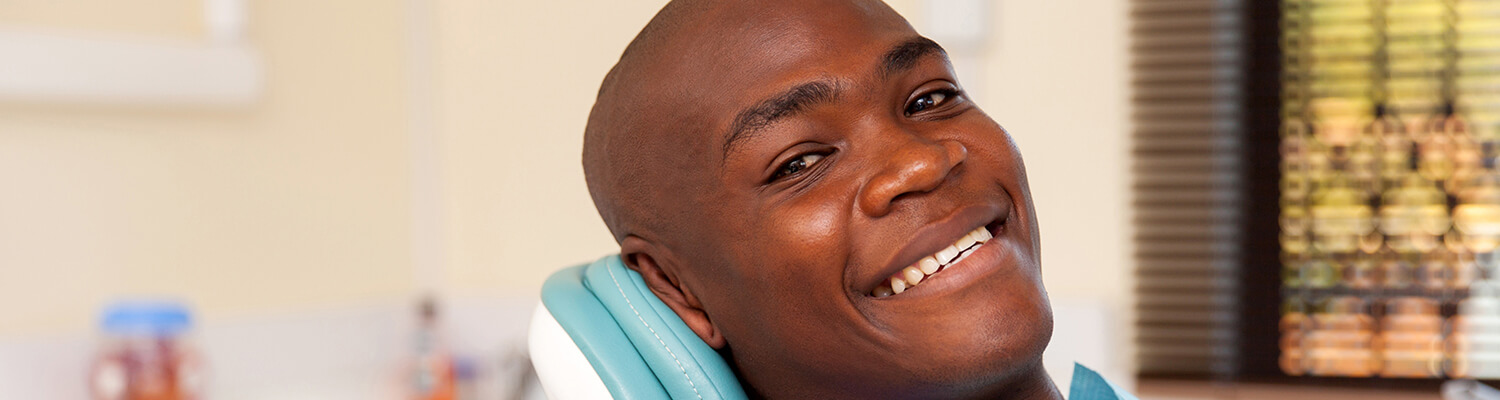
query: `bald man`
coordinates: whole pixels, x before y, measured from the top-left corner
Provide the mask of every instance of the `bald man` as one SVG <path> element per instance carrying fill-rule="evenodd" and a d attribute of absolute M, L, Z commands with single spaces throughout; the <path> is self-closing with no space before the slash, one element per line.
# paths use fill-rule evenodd
<path fill-rule="evenodd" d="M 631 43 L 603 83 L 586 128 L 583 162 L 589 190 L 600 214 L 620 246 L 621 258 L 699 337 L 727 358 L 754 398 L 985 398 L 1062 399 L 1040 362 L 1052 330 L 1052 318 L 1040 271 L 1038 230 L 1022 160 L 1008 133 L 965 96 L 940 45 L 917 34 L 902 17 L 880 1 L 811 0 L 676 1 L 663 8 Z"/>

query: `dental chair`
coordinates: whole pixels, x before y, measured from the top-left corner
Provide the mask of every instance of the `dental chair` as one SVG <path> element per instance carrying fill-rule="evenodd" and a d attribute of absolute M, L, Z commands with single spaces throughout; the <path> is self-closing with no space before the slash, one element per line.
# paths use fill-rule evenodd
<path fill-rule="evenodd" d="M 644 399 L 744 400 L 748 397 L 727 362 L 688 328 L 684 322 L 649 290 L 639 274 L 625 266 L 618 255 L 609 255 L 594 262 L 557 271 L 545 281 L 529 332 L 529 352 L 540 382 L 548 397 L 554 400 L 599 399 L 637 400 Z M 1094 371 L 1075 363 L 1069 400 L 1136 400 L 1131 394 L 1106 380 Z"/>
<path fill-rule="evenodd" d="M 662 399 L 741 400 L 748 398 L 726 361 L 687 327 L 685 323 L 650 291 L 639 274 L 625 266 L 618 255 L 609 255 L 594 262 L 561 270 L 545 280 L 529 333 L 529 348 L 534 366 L 547 397 L 554 400 L 591 399 Z"/>

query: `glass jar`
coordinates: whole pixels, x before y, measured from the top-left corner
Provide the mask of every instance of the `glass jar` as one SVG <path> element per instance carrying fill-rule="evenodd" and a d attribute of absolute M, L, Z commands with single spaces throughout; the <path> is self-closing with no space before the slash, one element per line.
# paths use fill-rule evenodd
<path fill-rule="evenodd" d="M 103 313 L 101 324 L 103 335 L 102 342 L 95 359 L 90 378 L 91 392 L 95 400 L 202 400 L 204 368 L 200 355 L 190 338 L 191 316 L 186 307 L 178 303 L 166 301 L 132 301 L 112 304 Z"/>

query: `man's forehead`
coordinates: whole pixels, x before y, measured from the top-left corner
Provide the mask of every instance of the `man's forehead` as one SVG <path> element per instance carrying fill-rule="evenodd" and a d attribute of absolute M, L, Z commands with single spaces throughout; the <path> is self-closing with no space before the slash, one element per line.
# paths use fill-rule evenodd
<path fill-rule="evenodd" d="M 653 58 L 651 69 L 674 73 L 663 77 L 688 77 L 701 76 L 713 80 L 749 74 L 768 76 L 799 66 L 816 67 L 821 58 L 855 49 L 882 37 L 907 36 L 915 33 L 902 17 L 879 1 L 796 0 L 792 1 L 730 2 L 728 6 L 707 11 L 669 35 L 664 46 L 672 50 Z"/>
<path fill-rule="evenodd" d="M 898 14 L 879 2 L 838 1 L 791 1 L 784 4 L 763 5 L 746 10 L 731 6 L 707 11 L 705 16 L 683 25 L 664 40 L 662 50 L 646 61 L 643 71 L 647 76 L 639 92 L 655 105 L 650 119 L 663 125 L 652 132 L 672 133 L 668 141 L 673 147 L 692 146 L 691 153 L 701 154 L 717 147 L 743 109 L 800 85 L 819 80 L 834 81 L 840 77 L 877 67 L 881 56 L 888 47 L 914 37 L 915 33 Z"/>

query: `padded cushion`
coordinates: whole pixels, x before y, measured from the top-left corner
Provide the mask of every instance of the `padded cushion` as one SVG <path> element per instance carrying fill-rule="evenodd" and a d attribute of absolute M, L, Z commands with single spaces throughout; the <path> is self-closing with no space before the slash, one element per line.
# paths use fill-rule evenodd
<path fill-rule="evenodd" d="M 529 331 L 528 344 L 532 362 L 541 386 L 546 388 L 547 397 L 554 400 L 573 399 L 608 399 L 613 397 L 599 375 L 579 347 L 545 307 L 540 303 L 536 305 Z"/>
<path fill-rule="evenodd" d="M 745 393 L 728 364 L 647 288 L 640 275 L 626 267 L 617 255 L 610 255 L 590 264 L 565 269 L 554 274 L 543 286 L 541 302 L 579 347 L 615 399 L 747 399 Z"/>
<path fill-rule="evenodd" d="M 587 265 L 564 269 L 553 274 L 542 286 L 542 304 L 585 356 L 613 398 L 618 399 L 664 399 L 669 398 L 665 391 L 657 382 L 649 367 L 608 311 L 582 282 Z M 551 373 L 587 373 L 583 371 L 547 371 L 542 362 L 534 362 L 539 375 Z M 542 377 L 541 382 L 566 381 L 566 377 Z M 550 396 L 557 396 L 560 391 L 543 386 Z M 538 339 L 532 339 L 532 343 L 537 343 Z M 544 355 L 533 353 L 534 357 Z"/>

